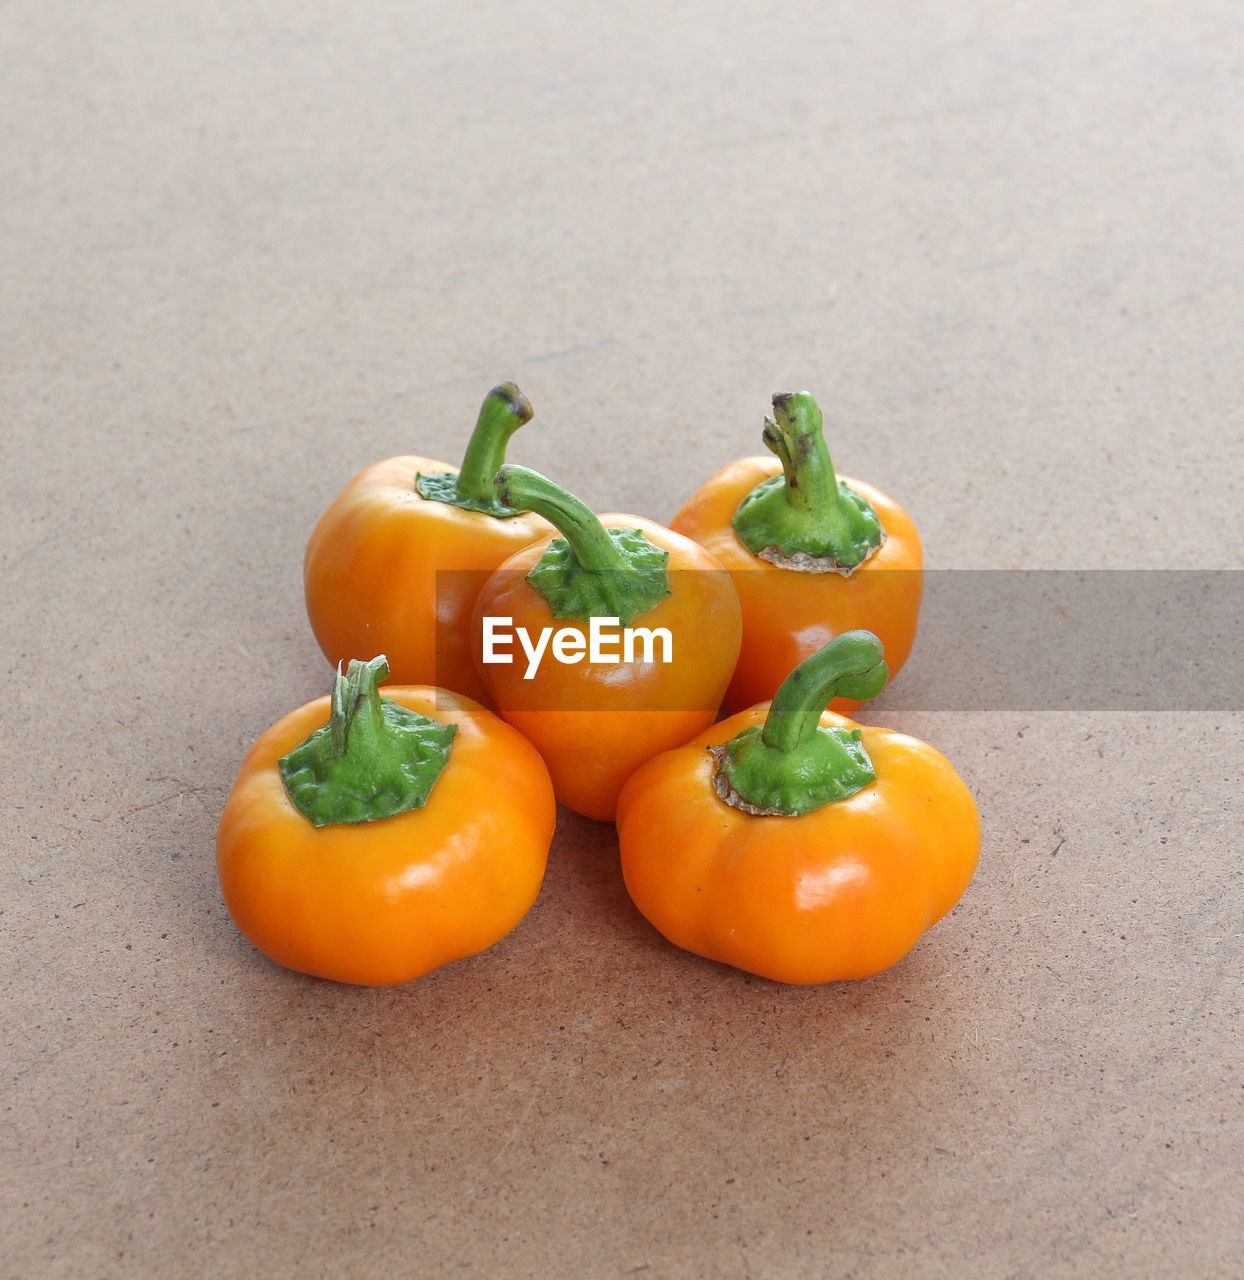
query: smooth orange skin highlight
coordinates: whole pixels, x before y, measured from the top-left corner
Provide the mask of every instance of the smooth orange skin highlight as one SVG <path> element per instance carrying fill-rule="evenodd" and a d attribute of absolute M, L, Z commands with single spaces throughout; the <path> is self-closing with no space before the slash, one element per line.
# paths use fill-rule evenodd
<path fill-rule="evenodd" d="M 545 599 L 524 580 L 553 537 L 542 539 L 507 560 L 480 591 L 471 630 L 476 665 L 501 715 L 536 745 L 549 768 L 558 799 L 574 811 L 597 820 L 612 821 L 620 788 L 642 763 L 713 723 L 737 657 L 741 633 L 740 604 L 728 573 L 698 544 L 644 518 L 617 513 L 599 516 L 603 526 L 637 528 L 669 554 L 671 594 L 632 624 L 636 627 L 668 627 L 673 638 L 671 663 L 562 664 L 547 652 L 533 680 L 525 681 L 526 657 L 515 639 L 512 665 L 482 663 L 482 618 L 486 615 L 505 617 L 535 636 L 544 628 L 572 628 L 588 635 L 588 623 L 554 617 Z"/>
<path fill-rule="evenodd" d="M 270 958 L 293 970 L 345 983 L 379 986 L 406 982 L 451 961 L 483 951 L 508 934 L 532 906 L 541 887 L 557 812 L 549 775 L 536 750 L 512 728 L 475 702 L 438 689 L 384 686 L 382 696 L 423 715 L 459 725 L 448 760 L 424 807 L 372 823 L 315 827 L 292 806 L 276 761 L 329 719 L 329 698 L 321 698 L 284 717 L 258 740 L 245 759 L 222 816 L 217 835 L 217 867 L 225 902 L 240 932 Z"/>
<path fill-rule="evenodd" d="M 486 576 L 512 554 L 551 531 L 551 525 L 531 512 L 500 519 L 421 497 L 415 486 L 418 474 L 459 473 L 454 465 L 416 456 L 400 456 L 373 464 L 352 479 L 321 517 L 310 538 L 303 563 L 307 615 L 320 647 L 333 665 L 385 653 L 394 683 L 438 685 L 488 704 L 488 694 L 471 661 L 468 631 L 474 600 Z M 438 593 L 437 571 L 474 571 L 443 575 Z M 443 649 L 437 653 L 438 621 Z"/>
<path fill-rule="evenodd" d="M 783 983 L 804 984 L 869 977 L 898 962 L 961 897 L 978 863 L 980 836 L 976 802 L 949 762 L 927 744 L 890 730 L 862 726 L 862 738 L 878 779 L 852 796 L 799 817 L 749 815 L 724 803 L 713 790 L 714 759 L 705 748 L 725 742 L 747 727 L 764 723 L 766 704 L 728 718 L 683 747 L 662 754 L 643 766 L 627 783 L 619 799 L 617 819 L 624 881 L 638 909 L 666 938 L 680 948 Z M 854 728 L 852 721 L 827 711 L 819 723 Z"/>
<path fill-rule="evenodd" d="M 671 527 L 704 546 L 732 574 L 743 611 L 743 637 L 738 666 L 723 701 L 728 710 L 737 710 L 771 698 L 792 669 L 846 630 L 865 629 L 879 636 L 892 679 L 909 656 L 915 636 L 922 589 L 923 553 L 914 523 L 903 509 L 872 486 L 846 477 L 839 477 L 872 504 L 888 536 L 880 548 L 847 578 L 835 573 L 809 574 L 779 567 L 753 554 L 737 537 L 731 523 L 741 500 L 758 484 L 782 471 L 781 463 L 774 457 L 749 457 L 733 462 L 717 473 L 684 505 L 671 522 Z M 848 714 L 862 704 L 839 697 L 830 704 L 833 710 Z"/>

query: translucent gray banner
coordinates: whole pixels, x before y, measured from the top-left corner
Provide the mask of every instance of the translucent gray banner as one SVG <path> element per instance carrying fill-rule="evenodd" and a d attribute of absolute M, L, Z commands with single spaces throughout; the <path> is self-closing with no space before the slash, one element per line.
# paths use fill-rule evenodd
<path fill-rule="evenodd" d="M 887 706 L 914 710 L 1244 711 L 1244 571 L 1082 570 L 926 570 L 918 630 L 911 656 L 885 693 Z M 489 574 L 441 571 L 437 574 L 439 654 L 463 647 L 462 620 Z M 772 593 L 763 578 L 774 571 L 757 569 L 755 583 L 734 575 L 743 597 L 763 601 Z M 873 576 L 873 592 L 883 597 L 908 595 L 912 576 L 896 570 L 892 591 Z M 520 693 L 533 706 L 553 706 L 561 695 L 544 693 L 538 681 Z M 605 686 L 625 686 L 628 678 L 616 664 L 589 675 Z M 690 642 L 702 662 L 713 649 L 714 636 L 710 627 L 695 633 Z M 691 589 L 696 570 L 675 574 L 674 589 Z M 834 578 L 828 589 L 851 596 L 853 580 Z M 809 593 L 822 589 L 823 575 L 806 575 Z M 675 697 L 668 710 L 683 710 L 696 704 Z M 686 636 L 679 636 L 677 660 L 685 661 Z M 514 639 L 509 647 L 516 661 L 526 661 Z"/>
<path fill-rule="evenodd" d="M 926 571 L 917 637 L 910 660 L 886 693 L 894 707 L 935 710 L 1244 711 L 1244 571 L 1077 570 L 989 571 Z"/>

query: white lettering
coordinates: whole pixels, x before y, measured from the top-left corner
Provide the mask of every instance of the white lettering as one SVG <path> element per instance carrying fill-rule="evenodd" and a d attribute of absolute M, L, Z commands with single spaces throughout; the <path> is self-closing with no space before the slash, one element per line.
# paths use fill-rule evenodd
<path fill-rule="evenodd" d="M 510 664 L 513 660 L 512 655 L 499 653 L 497 649 L 498 644 L 508 646 L 512 643 L 512 634 L 503 628 L 508 624 L 512 624 L 512 619 L 498 616 L 484 616 L 483 621 L 483 662 L 493 664 Z"/>
<path fill-rule="evenodd" d="M 662 643 L 662 662 L 669 664 L 672 660 L 672 635 L 668 628 L 660 627 L 653 629 L 627 627 L 623 633 L 624 660 L 629 664 L 635 661 L 635 641 L 642 638 L 643 646 L 643 655 L 642 662 L 650 664 L 656 660 L 654 656 L 655 642 L 659 636 Z"/>
<path fill-rule="evenodd" d="M 604 645 L 618 646 L 619 636 L 602 634 L 606 626 L 616 628 L 619 624 L 619 617 L 602 618 L 593 616 L 590 621 L 590 637 L 589 660 L 592 664 L 603 663 L 608 664 L 621 662 L 620 656 L 617 652 L 605 653 Z"/>
<path fill-rule="evenodd" d="M 545 628 L 540 631 L 538 644 L 533 648 L 530 642 L 529 634 L 526 628 L 518 627 L 516 631 L 529 660 L 528 666 L 524 674 L 524 679 L 529 680 L 533 678 L 539 667 L 543 655 L 548 645 L 551 633 L 549 628 Z"/>
<path fill-rule="evenodd" d="M 567 627 L 558 630 L 553 639 L 553 655 L 558 661 L 568 665 L 576 664 L 583 658 L 586 646 L 585 637 L 577 629 Z"/>
<path fill-rule="evenodd" d="M 565 665 L 574 665 L 586 658 L 592 664 L 672 662 L 673 638 L 669 628 L 620 628 L 618 617 L 591 617 L 587 636 L 575 627 L 542 628 L 534 638 L 527 628 L 514 625 L 512 618 L 485 615 L 482 620 L 483 628 L 482 661 L 489 664 L 511 664 L 516 660 L 510 650 L 516 636 L 528 661 L 523 679 L 530 680 L 537 674 L 546 653 L 550 650 L 557 661 Z"/>

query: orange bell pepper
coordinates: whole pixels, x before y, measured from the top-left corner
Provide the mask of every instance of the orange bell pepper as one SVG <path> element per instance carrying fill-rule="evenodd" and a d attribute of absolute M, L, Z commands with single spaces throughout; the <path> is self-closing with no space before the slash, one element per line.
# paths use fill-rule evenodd
<path fill-rule="evenodd" d="M 497 476 L 497 492 L 507 504 L 536 510 L 558 528 L 562 536 L 543 539 L 506 560 L 480 591 L 471 630 L 477 666 L 502 716 L 536 744 L 549 767 L 558 799 L 577 812 L 601 820 L 612 820 L 619 790 L 639 764 L 712 723 L 738 654 L 740 623 L 738 600 L 729 576 L 704 548 L 654 522 L 627 514 L 594 515 L 584 504 L 533 470 L 507 466 Z M 512 661 L 486 661 L 484 632 L 490 618 L 505 620 Z M 592 660 L 593 626 L 608 625 L 609 647 L 599 646 L 601 661 Z M 534 651 L 541 636 L 546 646 L 538 669 L 513 637 L 521 634 Z M 628 654 L 625 630 L 631 628 L 633 641 Z"/>
<path fill-rule="evenodd" d="M 511 382 L 495 387 L 484 401 L 460 471 L 447 463 L 416 456 L 399 456 L 372 465 L 351 480 L 319 520 L 309 540 L 303 565 L 307 614 L 320 647 L 333 665 L 386 652 L 395 683 L 437 685 L 485 702 L 488 696 L 471 662 L 467 632 L 475 596 L 485 577 L 512 553 L 552 530 L 538 515 L 511 510 L 497 501 L 492 482 L 511 434 L 532 417 L 531 405 Z"/>
<path fill-rule="evenodd" d="M 641 767 L 623 788 L 616 814 L 626 888 L 643 915 L 677 947 L 777 981 L 801 984 L 868 977 L 896 963 L 961 897 L 979 860 L 979 820 L 973 797 L 946 759 L 921 741 L 885 729 L 860 726 L 823 708 L 835 693 L 866 701 L 884 687 L 887 675 L 876 636 L 847 632 L 794 670 L 770 704 L 752 707 Z"/>
<path fill-rule="evenodd" d="M 906 662 L 914 640 L 922 591 L 922 550 L 915 527 L 904 510 L 871 485 L 836 476 L 823 436 L 820 410 L 808 392 L 775 395 L 773 419 L 766 419 L 763 441 L 778 458 L 748 457 L 728 465 L 707 482 L 674 517 L 670 527 L 702 544 L 732 574 L 743 610 L 743 638 L 738 666 L 724 700 L 727 709 L 736 710 L 771 698 L 789 670 L 840 634 L 853 629 L 869 629 L 881 639 L 892 675 Z M 839 697 L 832 709 L 849 713 L 860 703 Z"/>
<path fill-rule="evenodd" d="M 555 823 L 555 802 L 546 768 L 534 748 L 502 720 L 467 698 L 427 687 L 389 687 L 381 699 L 376 683 L 388 673 L 383 656 L 338 673 L 333 693 L 292 712 L 260 737 L 245 759 L 220 821 L 216 847 L 218 873 L 226 905 L 242 934 L 269 957 L 290 969 L 342 982 L 369 985 L 400 984 L 453 960 L 483 951 L 510 932 L 535 901 L 541 885 Z"/>

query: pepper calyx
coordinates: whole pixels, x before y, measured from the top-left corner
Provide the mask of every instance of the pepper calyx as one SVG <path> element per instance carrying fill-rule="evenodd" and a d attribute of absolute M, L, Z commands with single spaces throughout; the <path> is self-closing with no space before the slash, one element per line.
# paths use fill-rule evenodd
<path fill-rule="evenodd" d="M 756 726 L 740 734 L 731 743 L 709 748 L 717 767 L 712 778 L 715 792 L 729 805 L 756 816 L 801 816 L 829 803 L 849 797 L 877 779 L 872 763 L 862 744 L 860 729 L 822 728 L 811 742 L 778 774 L 764 763 L 765 753 L 756 749 L 762 730 Z"/>
<path fill-rule="evenodd" d="M 605 528 L 590 508 L 540 473 L 518 466 L 504 466 L 497 475 L 497 491 L 502 500 L 543 516 L 563 534 L 551 541 L 525 580 L 544 598 L 555 618 L 587 620 L 593 617 L 616 618 L 624 628 L 655 607 L 670 594 L 667 550 L 656 546 L 638 527 Z"/>
<path fill-rule="evenodd" d="M 758 483 L 740 502 L 731 523 L 746 549 L 778 566 L 805 572 L 835 572 L 848 576 L 878 550 L 887 536 L 879 517 L 869 501 L 836 476 L 824 437 L 821 411 L 809 392 L 781 393 L 773 397 L 774 418 L 766 418 L 762 441 L 782 462 L 783 474 Z"/>
<path fill-rule="evenodd" d="M 627 626 L 670 594 L 667 569 L 669 554 L 649 541 L 640 530 L 632 528 L 612 528 L 605 531 L 617 547 L 625 568 L 617 570 L 590 570 L 582 567 L 567 539 L 555 538 L 525 578 L 547 602 L 554 617 L 585 620 L 594 617 L 618 618 L 620 626 Z"/>
<path fill-rule="evenodd" d="M 511 518 L 521 513 L 518 509 L 506 505 L 496 494 L 494 477 L 504 462 L 507 445 L 514 432 L 533 417 L 533 407 L 513 382 L 505 382 L 492 389 L 484 399 L 459 472 L 421 473 L 416 474 L 415 489 L 425 500 L 439 502 L 502 519 Z"/>
<path fill-rule="evenodd" d="M 867 631 L 846 632 L 796 667 L 778 689 L 763 725 L 747 728 L 722 745 L 708 748 L 716 763 L 712 781 L 715 792 L 724 802 L 749 814 L 798 817 L 855 794 L 877 779 L 859 730 L 819 725 L 820 715 L 833 697 L 841 696 L 864 701 L 876 696 L 886 684 L 889 674 L 878 638 Z"/>
<path fill-rule="evenodd" d="M 458 725 L 442 723 L 381 697 L 377 687 L 390 671 L 383 655 L 364 663 L 352 659 L 344 675 L 339 665 L 331 697 L 329 721 L 278 761 L 285 790 L 293 806 L 316 827 L 338 824 L 349 825 L 384 819 L 424 805 L 446 765 Z"/>

